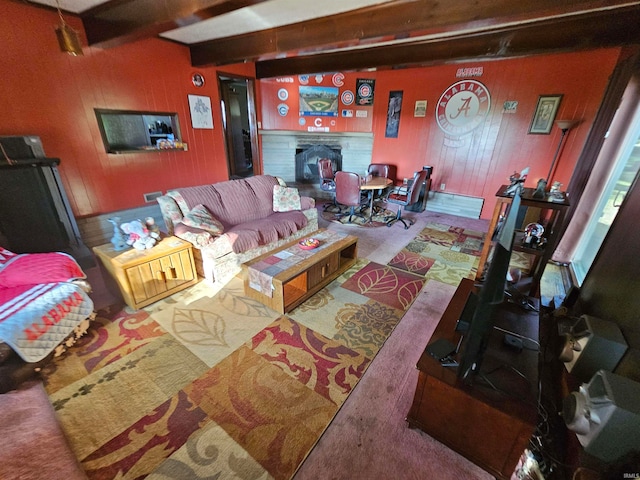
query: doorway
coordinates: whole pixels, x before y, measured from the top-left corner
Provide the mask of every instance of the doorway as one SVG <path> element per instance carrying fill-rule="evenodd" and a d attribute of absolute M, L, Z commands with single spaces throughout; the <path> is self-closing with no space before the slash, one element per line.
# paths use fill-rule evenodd
<path fill-rule="evenodd" d="M 250 78 L 231 76 L 219 73 L 218 78 L 226 148 L 229 179 L 247 178 L 260 172 L 257 149 L 257 137 L 254 86 L 254 80 Z"/>

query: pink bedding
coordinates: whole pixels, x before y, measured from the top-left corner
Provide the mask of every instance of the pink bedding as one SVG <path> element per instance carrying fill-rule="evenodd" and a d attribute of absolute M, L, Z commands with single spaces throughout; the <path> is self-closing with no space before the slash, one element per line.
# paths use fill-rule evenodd
<path fill-rule="evenodd" d="M 0 263 L 0 340 L 8 344 L 27 362 L 36 362 L 43 359 L 74 331 L 78 325 L 91 316 L 94 307 L 83 286 L 72 281 L 85 279 L 85 274 L 72 257 L 64 253 L 55 253 L 4 255 L 6 261 Z"/>
<path fill-rule="evenodd" d="M 84 273 L 74 259 L 70 255 L 60 252 L 54 252 L 50 253 L 18 254 L 11 257 L 4 264 L 0 265 L 0 288 L 8 288 L 20 285 L 31 285 L 44 283 L 61 282 L 86 278 Z"/>

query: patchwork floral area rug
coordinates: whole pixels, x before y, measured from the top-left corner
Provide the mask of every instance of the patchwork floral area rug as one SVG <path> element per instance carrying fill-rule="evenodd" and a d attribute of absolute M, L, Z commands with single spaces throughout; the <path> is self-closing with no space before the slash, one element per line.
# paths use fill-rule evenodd
<path fill-rule="evenodd" d="M 423 287 L 426 279 L 422 274 L 360 259 L 350 270 L 292 312 L 283 316 L 244 296 L 241 280 L 235 279 L 214 296 L 203 283 L 131 315 L 120 309 L 100 312 L 88 334 L 75 347 L 51 364 L 44 374 L 47 390 L 63 429 L 79 461 L 90 479 L 228 479 L 290 479 Z"/>
<path fill-rule="evenodd" d="M 389 262 L 390 266 L 423 276 L 427 279 L 433 279 L 448 284 L 457 286 L 462 278 L 475 278 L 485 233 L 442 224 L 432 223 L 426 225 L 420 233 Z"/>
<path fill-rule="evenodd" d="M 432 279 L 451 285 L 457 286 L 462 278 L 475 278 L 478 268 L 478 263 L 486 233 L 442 224 L 430 223 L 407 245 L 389 262 L 390 266 L 423 276 L 428 280 Z M 513 251 L 510 265 L 527 273 L 531 269 L 532 257 L 524 253 Z"/>

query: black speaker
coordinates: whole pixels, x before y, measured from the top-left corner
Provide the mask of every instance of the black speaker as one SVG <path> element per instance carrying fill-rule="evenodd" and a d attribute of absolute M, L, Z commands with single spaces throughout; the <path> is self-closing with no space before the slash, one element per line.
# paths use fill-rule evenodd
<path fill-rule="evenodd" d="M 562 416 L 568 428 L 575 433 L 585 452 L 607 463 L 611 463 L 632 452 L 640 452 L 640 384 L 622 376 L 601 369 L 591 379 L 589 383 L 581 385 L 578 392 L 573 392 L 563 400 Z"/>
<path fill-rule="evenodd" d="M 565 335 L 565 343 L 560 356 L 568 371 L 577 379 L 582 382 L 586 382 L 600 369 L 613 371 L 623 356 L 628 347 L 627 343 L 618 325 L 613 322 L 601 319 L 588 315 L 582 315 L 571 328 L 569 333 Z"/>

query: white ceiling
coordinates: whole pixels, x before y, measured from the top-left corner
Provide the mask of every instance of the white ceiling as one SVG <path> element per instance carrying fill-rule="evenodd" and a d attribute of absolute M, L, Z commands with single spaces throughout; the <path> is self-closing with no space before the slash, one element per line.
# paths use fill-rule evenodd
<path fill-rule="evenodd" d="M 194 43 L 264 30 L 355 10 L 366 7 L 390 2 L 394 0 L 268 0 L 255 5 L 242 8 L 180 28 L 161 33 L 161 37 L 189 45 Z M 97 6 L 108 2 L 108 0 L 59 0 L 59 6 L 65 12 L 80 14 Z M 57 0 L 29 0 L 33 3 L 56 7 Z M 155 0 L 159 1 L 171 1 L 169 0 Z"/>
<path fill-rule="evenodd" d="M 246 7 L 185 27 L 162 33 L 161 37 L 187 44 L 194 43 L 273 28 L 354 10 L 373 5 L 390 2 L 390 0 L 271 0 L 250 7 Z"/>

